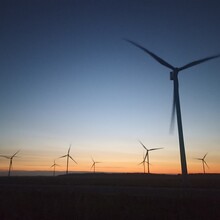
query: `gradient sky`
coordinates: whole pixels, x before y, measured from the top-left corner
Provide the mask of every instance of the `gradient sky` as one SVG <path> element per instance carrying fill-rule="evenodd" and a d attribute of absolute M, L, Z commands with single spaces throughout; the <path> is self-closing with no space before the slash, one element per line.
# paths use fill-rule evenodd
<path fill-rule="evenodd" d="M 59 1 L 55 0 L 9 1 L 0 2 L 0 58 L 1 66 L 0 93 L 0 155 L 10 155 L 20 149 L 19 157 L 14 160 L 14 169 L 27 170 L 49 170 L 55 158 L 66 154 L 68 147 L 72 144 L 71 155 L 79 164 L 70 163 L 70 170 L 79 171 L 89 171 L 92 164 L 91 157 L 104 163 L 97 164 L 96 171 L 119 172 L 142 172 L 143 168 L 137 164 L 142 161 L 143 149 L 137 140 L 139 139 L 148 147 L 164 147 L 163 150 L 151 152 L 151 172 L 156 173 L 180 173 L 180 163 L 177 127 L 172 136 L 169 132 L 172 100 L 172 83 L 169 79 L 170 70 L 158 63 L 142 51 L 122 39 L 127 38 L 135 41 L 157 54 L 174 66 L 181 66 L 191 61 L 220 53 L 220 4 L 218 0 L 201 1 L 197 0 L 172 1 L 156 0 L 135 1 L 111 0 L 85 0 Z M 184 71 L 179 74 L 182 115 L 189 172 L 202 172 L 201 162 L 194 159 L 208 152 L 207 161 L 210 167 L 209 172 L 220 172 L 220 153 L 219 149 L 220 137 L 220 98 L 220 59 L 216 59 Z M 0 170 L 6 170 L 9 162 L 4 158 L 0 158 Z M 61 165 L 57 170 L 65 170 L 65 159 L 60 159 L 56 162 Z"/>

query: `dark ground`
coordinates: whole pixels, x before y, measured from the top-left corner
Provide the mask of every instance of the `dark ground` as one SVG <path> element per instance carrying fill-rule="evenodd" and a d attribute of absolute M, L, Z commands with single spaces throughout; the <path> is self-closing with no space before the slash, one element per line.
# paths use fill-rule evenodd
<path fill-rule="evenodd" d="M 36 177 L 0 177 L 0 220 L 33 220 L 80 219 L 100 219 L 105 220 L 112 219 L 148 219 L 171 220 L 175 219 L 194 220 L 220 220 L 220 175 L 209 174 L 207 175 L 189 175 L 187 179 L 183 182 L 181 175 L 161 175 L 127 174 L 72 174 L 67 176 L 47 177 L 38 176 Z"/>

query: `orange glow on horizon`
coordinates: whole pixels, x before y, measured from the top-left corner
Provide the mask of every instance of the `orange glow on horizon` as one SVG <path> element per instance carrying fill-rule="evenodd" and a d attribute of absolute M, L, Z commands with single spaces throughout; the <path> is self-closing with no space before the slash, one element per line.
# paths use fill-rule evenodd
<path fill-rule="evenodd" d="M 76 165 L 71 159 L 69 162 L 69 172 L 94 172 L 91 168 L 92 164 L 92 156 L 95 161 L 102 162 L 97 164 L 96 165 L 96 172 L 119 173 L 143 173 L 143 165 L 139 164 L 143 161 L 143 149 L 137 146 L 126 149 L 126 147 L 118 147 L 116 151 L 112 151 L 107 146 L 104 151 L 103 148 L 92 148 L 82 147 L 77 148 L 72 146 L 70 154 L 77 163 Z M 46 147 L 40 151 L 36 149 L 31 150 L 25 149 L 20 151 L 16 158 L 13 159 L 13 163 L 12 176 L 14 171 L 29 171 L 27 172 L 36 171 L 49 171 L 53 172 L 53 168 L 54 158 L 59 166 L 56 166 L 56 172 L 66 172 L 66 158 L 58 158 L 63 155 L 66 155 L 68 149 L 68 145 L 67 148 L 51 147 L 50 148 Z M 166 148 L 157 152 L 152 152 L 150 159 L 150 173 L 161 174 L 181 174 L 181 168 L 178 149 L 168 149 Z M 189 156 L 187 161 L 188 173 L 203 173 L 202 162 L 194 159 L 198 155 L 197 151 L 188 151 Z M 207 162 L 210 168 L 206 168 L 206 173 L 220 173 L 219 154 L 210 153 L 207 157 Z M 2 172 L 7 172 L 9 167 L 9 160 L 0 156 L 0 176 Z M 12 155 L 17 149 L 9 151 L 5 148 L 2 152 L 2 155 Z M 147 163 L 145 169 L 147 174 Z"/>
<path fill-rule="evenodd" d="M 137 163 L 125 162 L 108 162 L 96 164 L 96 172 L 119 173 L 143 173 L 143 166 Z M 167 163 L 163 162 L 158 164 L 154 163 L 154 165 L 150 166 L 150 173 L 155 174 L 181 174 L 180 164 L 176 162 L 174 163 Z M 29 172 L 34 171 L 49 171 L 53 172 L 52 164 L 38 165 L 23 165 L 17 161 L 14 161 L 12 173 L 13 176 L 13 171 L 27 171 Z M 91 169 L 91 162 L 76 165 L 70 162 L 69 167 L 69 172 L 93 172 L 93 169 Z M 188 164 L 188 173 L 203 173 L 202 164 L 198 163 Z M 206 168 L 206 173 L 220 173 L 220 165 L 215 165 L 215 163 L 209 163 L 210 169 Z M 66 160 L 61 163 L 56 162 L 61 166 L 56 166 L 56 172 L 66 172 Z M 8 172 L 8 160 L 1 166 L 0 172 Z M 147 172 L 147 165 L 146 167 L 146 174 Z"/>

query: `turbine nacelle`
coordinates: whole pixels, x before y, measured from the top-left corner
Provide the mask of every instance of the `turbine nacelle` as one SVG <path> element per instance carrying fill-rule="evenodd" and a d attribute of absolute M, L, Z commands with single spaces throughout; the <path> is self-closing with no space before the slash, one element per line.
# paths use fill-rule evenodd
<path fill-rule="evenodd" d="M 171 73 L 170 71 L 170 80 L 175 80 L 173 79 L 177 78 L 178 72 L 179 72 L 179 68 L 175 68 Z"/>

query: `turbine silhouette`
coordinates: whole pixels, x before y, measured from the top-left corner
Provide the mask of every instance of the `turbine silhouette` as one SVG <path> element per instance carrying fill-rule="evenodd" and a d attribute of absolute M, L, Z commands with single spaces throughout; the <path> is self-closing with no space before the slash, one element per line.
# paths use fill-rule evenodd
<path fill-rule="evenodd" d="M 152 151 L 162 149 L 164 148 L 155 148 L 147 149 L 145 145 L 140 141 L 139 142 L 143 147 L 146 151 L 144 158 L 142 163 L 146 161 L 146 157 L 147 158 L 147 162 L 146 162 L 148 165 L 148 175 L 150 172 L 150 168 L 149 167 L 150 163 L 149 156 L 149 152 Z"/>
<path fill-rule="evenodd" d="M 93 167 L 93 172 L 95 173 L 96 172 L 95 167 L 96 167 L 96 163 L 102 163 L 100 162 L 93 161 L 95 160 L 92 158 L 93 163 L 91 167 L 91 170 Z"/>
<path fill-rule="evenodd" d="M 55 163 L 55 159 L 54 162 L 52 166 L 51 165 L 51 169 L 53 166 L 53 176 L 55 176 L 55 170 L 56 166 L 60 166 L 59 165 Z"/>
<path fill-rule="evenodd" d="M 0 155 L 0 157 L 3 157 L 10 160 L 9 165 L 8 175 L 10 178 L 12 166 L 13 160 L 14 157 L 18 157 L 15 155 L 17 155 L 19 151 L 19 149 L 16 153 L 11 156 Z"/>
<path fill-rule="evenodd" d="M 205 175 L 205 164 L 209 169 L 209 167 L 206 161 L 205 162 L 205 157 L 206 157 L 208 153 L 207 153 L 202 157 L 204 158 L 195 158 L 195 159 L 203 161 L 202 162 L 203 168 L 203 172 Z"/>
<path fill-rule="evenodd" d="M 179 94 L 179 90 L 178 73 L 181 71 L 207 61 L 213 59 L 220 57 L 220 54 L 208 57 L 198 60 L 189 63 L 179 68 L 173 66 L 158 56 L 147 49 L 136 43 L 130 40 L 126 39 L 124 39 L 128 42 L 132 44 L 145 52 L 162 65 L 171 69 L 170 75 L 170 79 L 171 81 L 172 79 L 174 88 L 173 93 L 173 102 L 172 107 L 171 124 L 170 128 L 172 131 L 174 122 L 175 115 L 176 113 L 177 120 L 179 139 L 180 155 L 181 163 L 182 175 L 187 175 L 187 165 L 185 151 L 184 140 L 182 124 L 181 112 Z"/>
<path fill-rule="evenodd" d="M 67 157 L 67 163 L 66 174 L 68 174 L 69 158 L 77 164 L 77 162 L 71 157 L 69 153 L 70 153 L 71 145 L 70 146 L 68 150 L 68 153 L 65 155 L 58 158 L 63 158 Z"/>
<path fill-rule="evenodd" d="M 145 164 L 147 163 L 148 164 L 148 162 L 147 162 L 146 163 L 146 159 L 144 152 L 143 154 L 143 161 L 142 162 L 137 165 L 139 165 L 143 164 L 144 172 L 145 175 L 146 171 L 145 173 L 146 168 L 145 170 Z M 151 164 L 149 164 L 149 165 L 150 165 Z"/>

